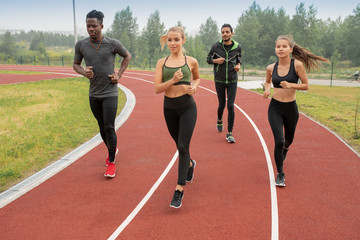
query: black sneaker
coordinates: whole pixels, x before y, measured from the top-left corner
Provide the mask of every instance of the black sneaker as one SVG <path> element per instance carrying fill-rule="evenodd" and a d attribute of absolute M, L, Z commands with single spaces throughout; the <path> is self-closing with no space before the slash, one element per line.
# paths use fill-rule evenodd
<path fill-rule="evenodd" d="M 286 159 L 288 150 L 290 149 L 288 148 L 283 148 L 282 152 L 283 158 L 283 163 Z"/>
<path fill-rule="evenodd" d="M 191 159 L 190 161 L 192 162 L 192 166 L 190 167 L 189 168 L 187 175 L 186 181 L 189 182 L 191 182 L 193 180 L 194 174 L 194 169 L 196 165 L 196 161 Z"/>
<path fill-rule="evenodd" d="M 217 128 L 218 132 L 222 132 L 223 130 L 223 124 L 222 120 L 217 120 Z"/>
<path fill-rule="evenodd" d="M 235 143 L 235 140 L 231 132 L 228 132 L 226 135 L 226 140 L 230 143 Z"/>
<path fill-rule="evenodd" d="M 277 176 L 275 183 L 275 185 L 281 187 L 285 187 L 285 174 L 283 173 L 278 173 Z"/>
<path fill-rule="evenodd" d="M 183 190 L 182 192 L 178 190 L 177 189 L 174 193 L 173 197 L 171 201 L 170 207 L 176 208 L 180 208 L 182 204 L 183 194 L 184 196 Z"/>

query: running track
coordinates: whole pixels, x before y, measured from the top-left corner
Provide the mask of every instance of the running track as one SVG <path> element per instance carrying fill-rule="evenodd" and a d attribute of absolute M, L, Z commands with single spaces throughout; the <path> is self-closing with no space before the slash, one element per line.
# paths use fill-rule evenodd
<path fill-rule="evenodd" d="M 136 96 L 136 104 L 129 118 L 117 132 L 120 152 L 117 158 L 117 176 L 113 179 L 104 179 L 106 150 L 102 143 L 97 146 L 66 168 L 37 187 L 0 209 L 0 239 L 191 239 L 358 239 L 360 235 L 360 184 L 359 180 L 360 157 L 331 132 L 301 114 L 294 143 L 285 163 L 286 188 L 277 188 L 273 186 L 273 144 L 273 138 L 267 119 L 267 108 L 269 101 L 252 92 L 239 88 L 236 101 L 237 106 L 234 133 L 237 143 L 230 145 L 225 140 L 225 133 L 217 133 L 215 126 L 217 100 L 214 91 L 213 81 L 203 80 L 195 97 L 198 108 L 198 118 L 191 146 L 192 157 L 197 161 L 194 181 L 185 187 L 183 206 L 179 209 L 172 209 L 169 205 L 177 179 L 177 168 L 176 153 L 175 146 L 167 131 L 162 111 L 163 94 L 156 95 L 153 89 L 151 72 L 127 71 L 120 82 Z M 0 65 L 0 69 L 17 69 L 49 72 L 52 76 L 36 80 L 74 76 L 74 72 L 69 68 Z M 15 82 L 26 81 L 28 75 Z M 0 84 L 5 83 L 0 74 Z M 153 188 L 153 194 L 146 195 Z M 149 195 L 148 202 L 143 200 Z M 158 188 L 153 187 L 157 181 Z"/>

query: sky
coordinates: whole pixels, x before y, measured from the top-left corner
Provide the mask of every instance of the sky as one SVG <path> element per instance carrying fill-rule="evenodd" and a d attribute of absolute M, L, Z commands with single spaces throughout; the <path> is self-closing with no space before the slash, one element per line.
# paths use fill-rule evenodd
<path fill-rule="evenodd" d="M 159 0 L 75 0 L 75 8 L 76 24 L 77 28 L 80 33 L 85 33 L 85 22 L 86 14 L 92 10 L 95 9 L 103 12 L 105 16 L 104 21 L 104 30 L 106 31 L 112 24 L 116 12 L 125 9 L 128 5 L 133 14 L 137 19 L 140 32 L 145 27 L 149 16 L 157 10 L 160 12 L 160 17 L 166 28 L 176 25 L 179 20 L 189 33 L 196 33 L 201 25 L 210 17 L 215 20 L 219 27 L 225 23 L 229 23 L 235 28 L 239 18 L 252 4 L 254 0 L 237 0 L 226 3 L 220 0 L 166 0 L 168 1 Z M 0 18 L 0 30 L 22 30 L 27 31 L 31 30 L 44 31 L 63 31 L 74 32 L 73 0 L 0 0 L 1 11 Z M 348 16 L 354 14 L 353 10 L 360 4 L 360 0 L 271 0 L 257 0 L 256 3 L 263 10 L 267 8 L 278 10 L 283 7 L 287 15 L 291 16 L 295 14 L 296 10 L 296 6 L 303 2 L 307 11 L 311 4 L 317 9 L 317 18 L 325 20 L 329 18 L 334 20 L 340 17 L 343 19 Z"/>

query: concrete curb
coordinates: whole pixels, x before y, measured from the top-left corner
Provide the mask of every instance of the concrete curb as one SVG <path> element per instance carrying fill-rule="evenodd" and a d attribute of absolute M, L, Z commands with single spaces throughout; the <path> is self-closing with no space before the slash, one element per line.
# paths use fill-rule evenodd
<path fill-rule="evenodd" d="M 99 133 L 97 135 L 74 150 L 52 164 L 7 190 L 0 194 L 0 209 L 26 193 L 36 187 L 67 167 L 83 156 L 102 142 L 103 142 Z M 136 99 L 133 93 L 128 89 L 118 83 L 118 87 L 125 93 L 126 97 L 126 103 L 123 109 L 115 121 L 115 130 L 117 131 L 125 122 L 131 114 L 134 108 L 136 103 Z"/>

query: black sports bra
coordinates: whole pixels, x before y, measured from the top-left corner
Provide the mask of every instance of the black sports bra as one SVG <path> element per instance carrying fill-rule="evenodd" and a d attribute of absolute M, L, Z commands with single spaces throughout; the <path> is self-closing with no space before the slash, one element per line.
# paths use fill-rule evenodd
<path fill-rule="evenodd" d="M 298 82 L 299 77 L 298 76 L 296 73 L 294 65 L 294 59 L 291 59 L 290 68 L 288 74 L 282 77 L 278 75 L 278 62 L 275 63 L 272 74 L 272 81 L 274 88 L 283 88 L 280 86 L 280 82 L 282 81 L 286 81 L 290 83 L 294 83 L 297 84 Z"/>

